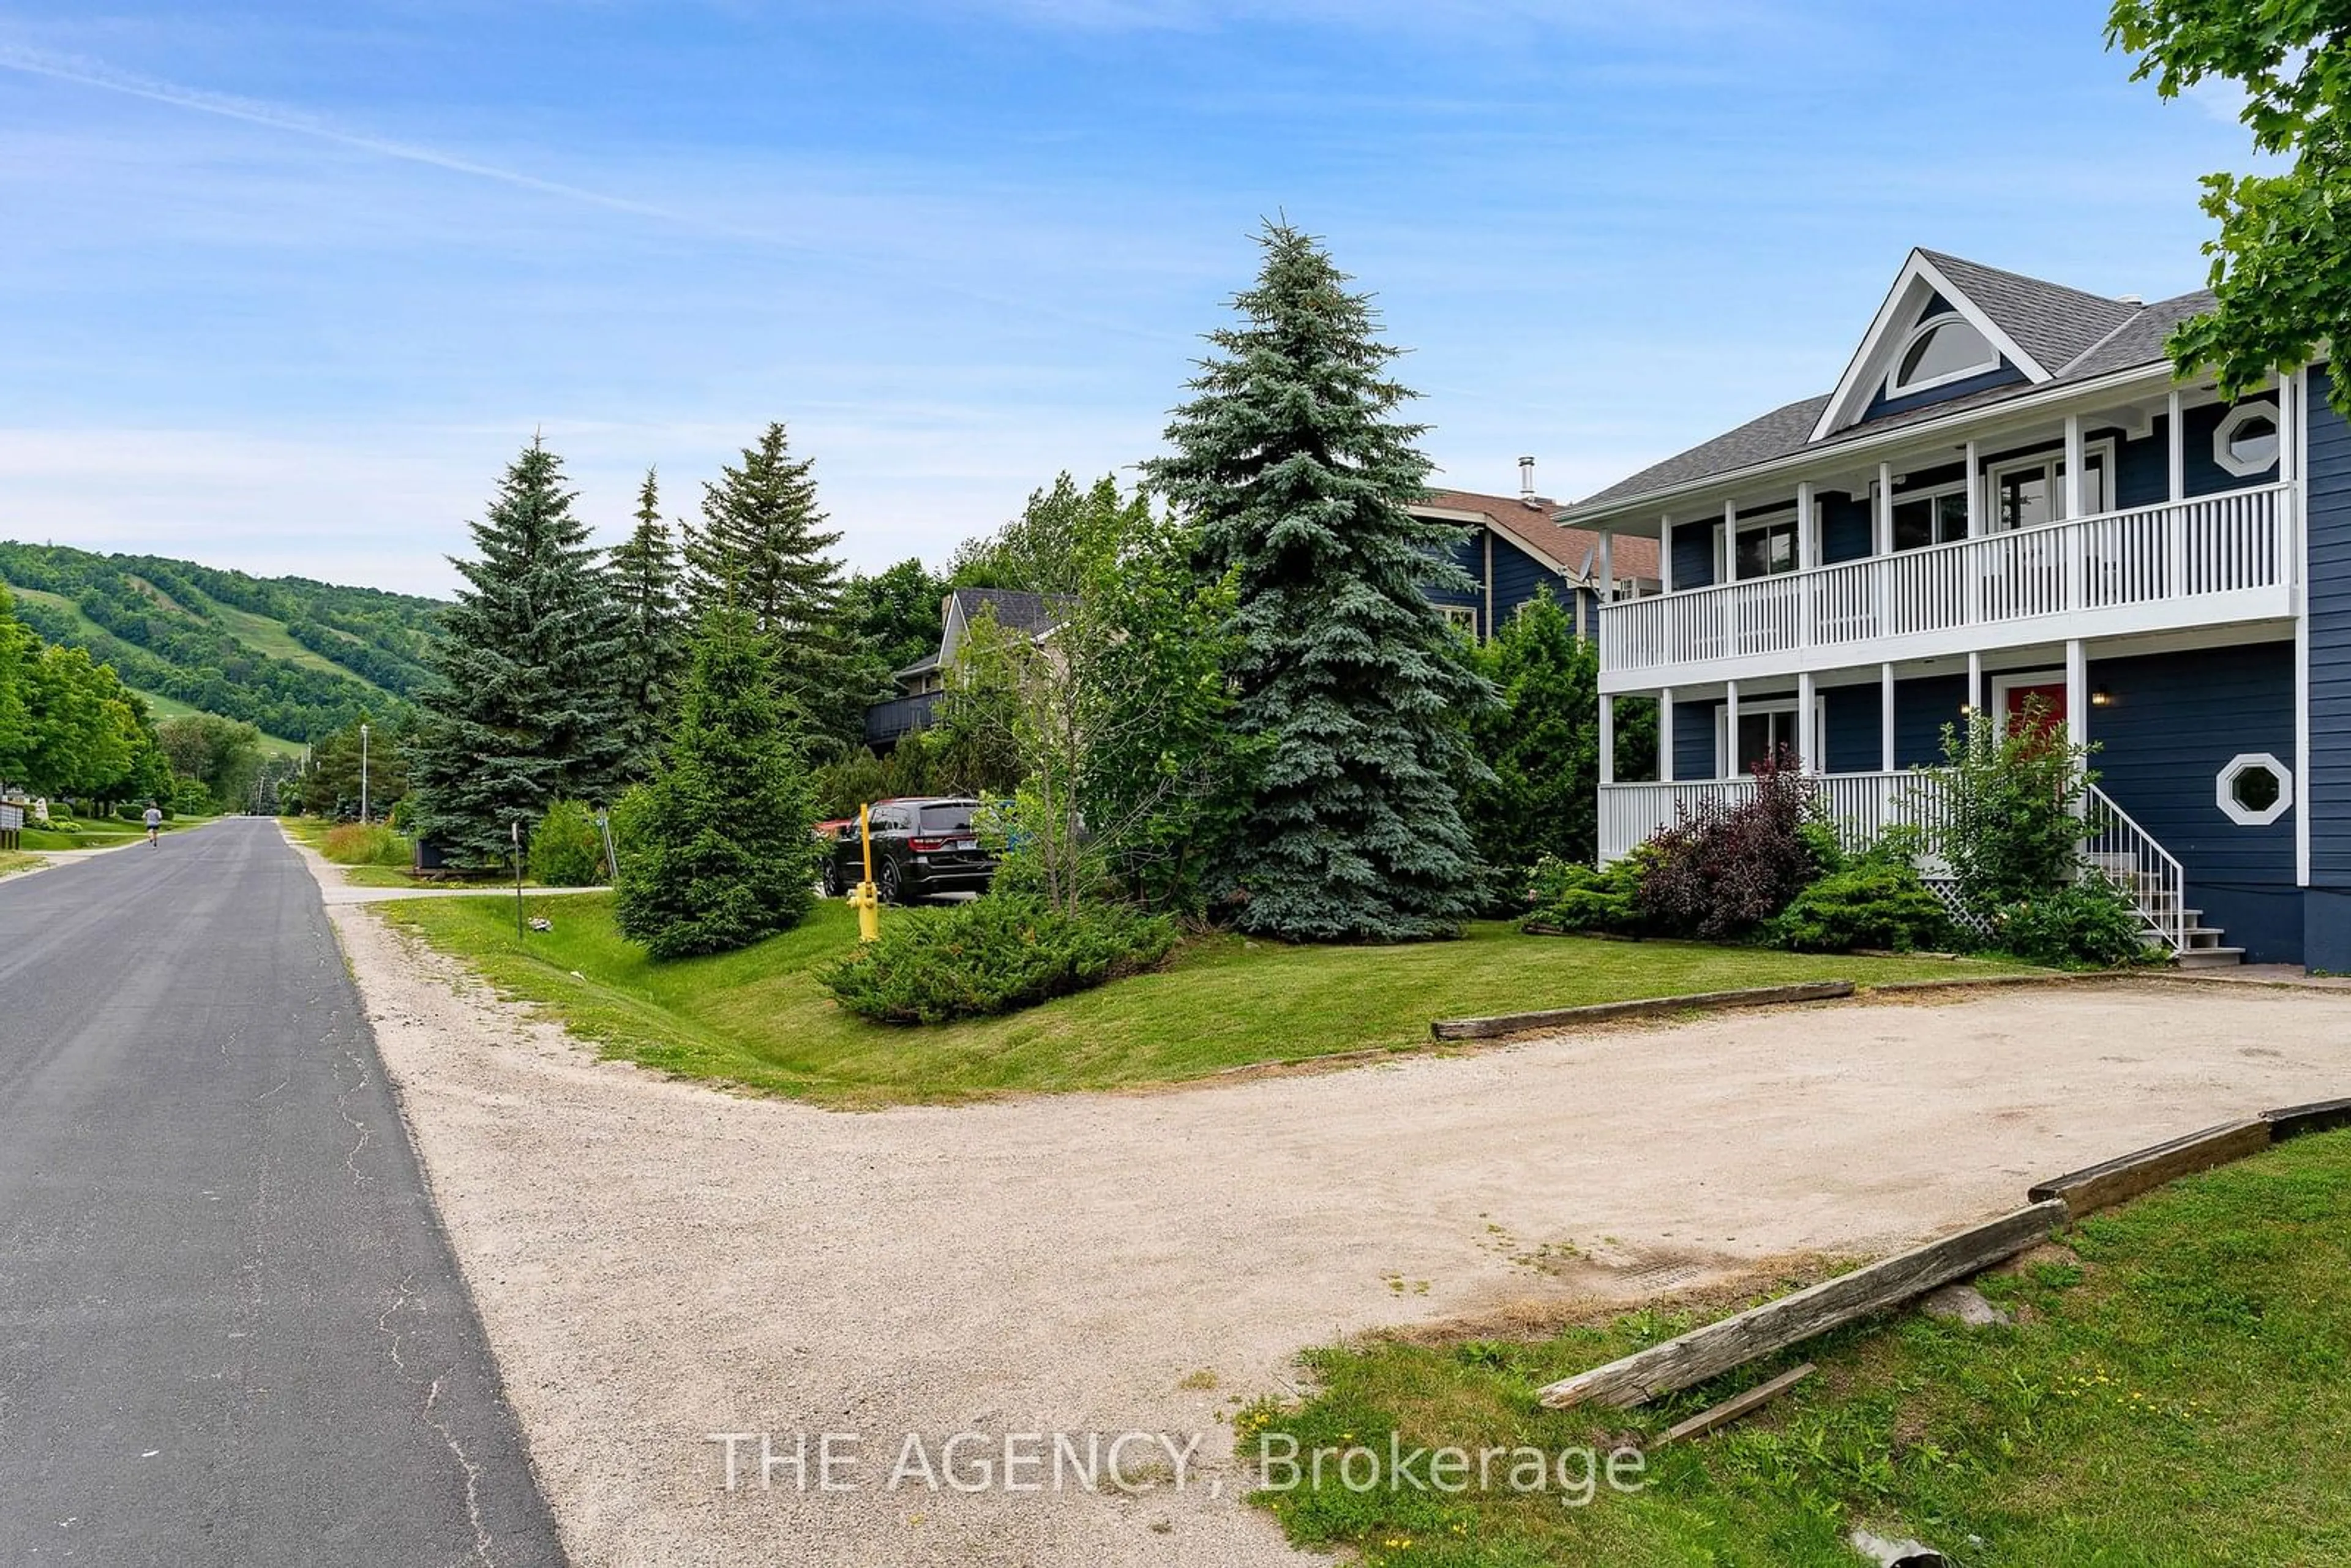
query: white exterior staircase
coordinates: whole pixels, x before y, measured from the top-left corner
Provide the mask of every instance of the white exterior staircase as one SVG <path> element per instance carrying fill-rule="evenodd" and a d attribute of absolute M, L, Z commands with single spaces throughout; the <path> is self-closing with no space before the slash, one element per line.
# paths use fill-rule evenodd
<path fill-rule="evenodd" d="M 2148 946 L 2173 954 L 2181 968 L 2231 967 L 2242 963 L 2244 948 L 2224 945 L 2224 930 L 2202 923 L 2202 910 L 2187 906 L 2184 868 L 2102 790 L 2093 784 L 2088 790 L 2088 805 L 2099 825 L 2085 848 L 2089 868 L 2111 879 L 2132 899 L 2146 925 Z"/>

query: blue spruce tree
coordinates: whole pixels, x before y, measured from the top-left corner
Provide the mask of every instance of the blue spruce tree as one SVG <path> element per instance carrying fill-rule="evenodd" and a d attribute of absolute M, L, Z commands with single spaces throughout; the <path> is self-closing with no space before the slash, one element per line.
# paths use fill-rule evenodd
<path fill-rule="evenodd" d="M 559 799 L 610 802 L 617 793 L 628 742 L 615 679 L 619 643 L 616 618 L 587 526 L 573 516 L 559 458 L 534 439 L 507 469 L 482 521 L 470 524 L 478 559 L 451 559 L 467 583 L 443 619 L 444 634 L 429 654 L 434 682 L 418 695 L 416 725 L 408 750 L 413 827 L 459 865 L 498 866 L 510 852 L 512 824 L 520 821 L 526 839 L 549 804 Z"/>
<path fill-rule="evenodd" d="M 1148 477 L 1196 530 L 1196 565 L 1205 581 L 1233 581 L 1232 725 L 1263 748 L 1246 806 L 1222 851 L 1220 881 L 1243 930 L 1290 940 L 1409 940 L 1453 935 L 1477 907 L 1480 867 L 1459 808 L 1458 787 L 1479 770 L 1467 745 L 1466 721 L 1494 698 L 1465 644 L 1427 601 L 1428 586 L 1470 586 L 1441 554 L 1449 534 L 1408 514 L 1433 467 L 1415 444 L 1426 428 L 1395 417 L 1413 394 L 1386 373 L 1395 351 L 1375 340 L 1376 318 L 1314 238 L 1271 222 L 1259 238 L 1265 263 L 1255 286 L 1234 301 L 1242 323 L 1209 334 L 1214 348 L 1166 434 L 1174 455 L 1148 465 Z"/>

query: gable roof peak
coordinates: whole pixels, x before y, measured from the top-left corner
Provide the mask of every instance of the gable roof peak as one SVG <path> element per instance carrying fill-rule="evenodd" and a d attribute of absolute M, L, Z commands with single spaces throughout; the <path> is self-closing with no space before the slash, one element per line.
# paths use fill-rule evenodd
<path fill-rule="evenodd" d="M 1940 299 L 1981 334 L 2000 358 L 2032 384 L 2043 383 L 2110 336 L 2140 308 L 2127 302 L 1989 266 L 1945 252 L 1913 246 L 1834 392 L 1825 401 L 1810 437 L 1816 442 L 1861 421 L 1894 356 L 1933 299 Z"/>

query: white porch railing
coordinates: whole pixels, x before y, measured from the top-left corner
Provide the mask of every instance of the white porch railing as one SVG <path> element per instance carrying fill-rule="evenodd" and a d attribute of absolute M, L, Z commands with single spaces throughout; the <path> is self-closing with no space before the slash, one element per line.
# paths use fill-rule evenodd
<path fill-rule="evenodd" d="M 1853 663 L 1868 662 L 1861 644 L 1969 632 L 2013 622 L 2105 612 L 2132 625 L 2198 624 L 2198 600 L 2289 585 L 2293 580 L 2285 484 L 2064 521 L 1763 578 L 1604 605 L 1600 622 L 1603 671 L 1613 676 L 1827 649 L 1844 650 Z"/>
<path fill-rule="evenodd" d="M 1911 770 L 1816 775 L 1811 780 L 1822 806 L 1848 846 L 1858 849 L 1874 841 L 1889 827 L 1912 824 L 1927 831 L 1931 844 L 1941 813 L 1923 774 Z M 1620 857 L 1686 812 L 1696 812 L 1710 803 L 1732 804 L 1751 796 L 1754 786 L 1750 779 L 1674 783 L 1619 783 L 1602 787 L 1600 794 L 1599 855 L 1604 864 Z"/>
<path fill-rule="evenodd" d="M 2131 897 L 2152 932 L 2175 952 L 2186 946 L 2186 890 L 2183 866 L 2102 789 L 2092 784 L 2086 797 L 2093 830 L 2085 845 L 2085 859 L 2092 869 L 2112 878 Z M 1930 776 L 1915 770 L 1816 775 L 1811 779 L 1821 805 L 1848 848 L 1861 849 L 1897 824 L 1917 827 L 1925 834 L 1930 877 L 1939 871 L 1938 850 L 1946 818 Z M 1677 783 L 1634 783 L 1602 786 L 1599 805 L 1599 858 L 1604 864 L 1617 859 L 1686 812 L 1696 812 L 1713 803 L 1732 804 L 1753 794 L 1751 779 Z"/>

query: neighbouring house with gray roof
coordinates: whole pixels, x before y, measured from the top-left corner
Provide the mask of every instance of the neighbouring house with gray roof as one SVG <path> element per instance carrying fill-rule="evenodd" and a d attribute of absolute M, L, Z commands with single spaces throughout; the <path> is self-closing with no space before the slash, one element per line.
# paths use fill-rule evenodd
<path fill-rule="evenodd" d="M 2098 748 L 2093 861 L 2136 897 L 2151 937 L 2194 964 L 2267 959 L 2351 969 L 2351 428 L 2327 405 L 2328 366 L 2295 366 L 2233 401 L 2205 380 L 2176 381 L 2163 348 L 2170 330 L 2212 305 L 2201 291 L 2156 302 L 2098 294 L 1924 249 L 1910 252 L 1834 386 L 1697 444 L 1553 514 L 1605 561 L 1629 547 L 1656 560 L 1663 592 L 1597 605 L 1604 696 L 1601 854 L 1619 856 L 1687 806 L 1740 793 L 1764 759 L 1796 758 L 1848 836 L 1860 841 L 1899 821 L 1933 828 L 1933 804 L 1909 770 L 1938 760 L 1941 730 L 1982 709 L 2001 725 L 2046 722 Z M 1636 697 L 1658 705 L 1659 778 L 1617 778 L 1611 738 L 1614 704 Z"/>
<path fill-rule="evenodd" d="M 1060 622 L 1063 596 L 992 589 L 958 588 L 944 595 L 941 605 L 942 634 L 937 651 L 892 674 L 899 695 L 868 706 L 863 726 L 866 744 L 885 752 L 907 734 L 926 726 L 974 622 L 986 614 L 1007 631 L 1040 640 Z"/>

